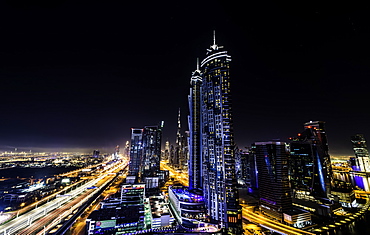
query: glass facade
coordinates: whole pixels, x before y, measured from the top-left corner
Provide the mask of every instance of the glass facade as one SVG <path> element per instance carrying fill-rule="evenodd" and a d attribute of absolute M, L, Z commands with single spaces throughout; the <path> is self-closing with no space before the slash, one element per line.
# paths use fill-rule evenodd
<path fill-rule="evenodd" d="M 241 224 L 241 210 L 239 204 L 239 199 L 238 192 L 236 188 L 235 157 L 234 152 L 235 147 L 233 131 L 230 85 L 230 65 L 231 57 L 214 42 L 214 44 L 207 51 L 206 57 L 201 63 L 202 78 L 201 101 L 201 121 L 202 143 L 203 189 L 208 215 L 210 216 L 211 222 L 220 224 L 220 226 L 228 229 L 231 233 L 235 232 Z"/>
<path fill-rule="evenodd" d="M 145 126 L 143 132 L 143 174 L 146 176 L 154 176 L 156 172 L 160 170 L 160 164 L 161 148 L 162 130 L 160 126 L 156 125 L 157 126 Z"/>
<path fill-rule="evenodd" d="M 142 162 L 142 147 L 143 129 L 131 128 L 131 134 L 130 153 L 129 172 L 129 176 L 130 175 L 138 177 L 140 170 Z"/>
<path fill-rule="evenodd" d="M 255 150 L 258 173 L 258 177 L 260 198 L 261 211 L 266 214 L 280 221 L 283 221 L 283 213 L 292 210 L 292 201 L 291 197 L 288 173 L 288 151 L 284 142 L 255 142 Z"/>
<path fill-rule="evenodd" d="M 202 80 L 202 74 L 198 67 L 192 74 L 190 85 L 191 85 L 190 91 L 190 95 L 188 96 L 189 108 L 190 114 L 188 118 L 189 132 L 189 162 L 188 166 L 189 182 L 189 186 L 191 189 L 195 188 L 202 189 L 202 179 L 201 156 L 201 140 L 202 142 L 201 133 L 201 102 Z"/>
<path fill-rule="evenodd" d="M 357 135 L 351 137 L 351 141 L 353 146 L 353 148 L 355 155 L 355 165 L 354 170 L 359 171 L 366 172 L 370 172 L 370 164 L 369 160 L 370 160 L 369 154 L 367 148 L 366 141 L 363 135 L 361 134 L 355 134 Z"/>
<path fill-rule="evenodd" d="M 323 121 L 311 121 L 304 124 L 305 130 L 292 140 L 290 144 L 290 179 L 293 190 L 293 196 L 295 196 L 295 192 L 304 191 L 309 192 L 311 196 L 325 198 L 330 194 L 333 181 L 330 157 L 328 151 L 328 144 Z"/>

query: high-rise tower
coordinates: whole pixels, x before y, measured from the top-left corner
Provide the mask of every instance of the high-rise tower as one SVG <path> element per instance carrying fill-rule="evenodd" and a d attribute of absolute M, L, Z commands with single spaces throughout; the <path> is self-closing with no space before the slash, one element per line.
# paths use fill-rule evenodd
<path fill-rule="evenodd" d="M 202 138 L 201 133 L 201 102 L 202 80 L 202 74 L 199 68 L 199 60 L 197 60 L 197 68 L 192 74 L 190 85 L 191 85 L 190 92 L 188 97 L 189 107 L 190 114 L 188 118 L 189 134 L 189 162 L 188 166 L 189 182 L 189 186 L 191 189 L 195 188 L 202 189 L 202 178 L 201 155 Z"/>
<path fill-rule="evenodd" d="M 280 221 L 283 221 L 283 213 L 290 211 L 292 208 L 292 201 L 288 176 L 288 152 L 286 148 L 286 144 L 283 142 L 275 142 L 272 141 L 268 142 L 255 142 L 255 150 L 258 173 L 259 190 L 260 198 L 261 210 L 270 216 Z"/>
<path fill-rule="evenodd" d="M 324 124 L 326 122 L 318 121 L 311 121 L 304 124 L 305 130 L 301 133 L 290 144 L 290 177 L 294 195 L 301 192 L 310 192 L 310 195 L 323 198 L 327 198 L 331 191 L 331 187 L 333 182 L 330 157 L 328 151 L 328 144 Z"/>
<path fill-rule="evenodd" d="M 156 171 L 160 170 L 160 165 L 161 147 L 162 131 L 163 125 L 161 124 L 159 125 L 150 126 L 146 126 L 144 127 L 143 136 L 143 166 L 144 170 L 143 172 L 147 176 L 152 176 Z"/>
<path fill-rule="evenodd" d="M 354 154 L 355 152 L 356 165 L 357 165 L 359 169 L 357 170 L 365 172 L 370 172 L 370 160 L 369 153 L 367 149 L 366 141 L 363 134 L 355 134 L 357 135 L 351 137 L 351 141 L 353 146 Z"/>
<path fill-rule="evenodd" d="M 220 224 L 220 226 L 226 228 L 229 232 L 233 233 L 241 227 L 241 210 L 239 204 L 239 198 L 236 186 L 235 161 L 234 150 L 235 146 L 234 142 L 232 116 L 230 88 L 230 64 L 231 58 L 223 48 L 217 45 L 214 37 L 213 43 L 207 51 L 206 57 L 201 63 L 202 78 L 201 95 L 201 123 L 202 145 L 203 185 L 203 190 L 208 214 L 212 222 Z"/>
<path fill-rule="evenodd" d="M 141 170 L 142 160 L 142 149 L 143 145 L 142 143 L 143 133 L 143 129 L 135 128 L 131 128 L 131 141 L 130 154 L 129 171 L 129 175 L 131 176 L 135 176 L 137 181 L 137 179 Z"/>

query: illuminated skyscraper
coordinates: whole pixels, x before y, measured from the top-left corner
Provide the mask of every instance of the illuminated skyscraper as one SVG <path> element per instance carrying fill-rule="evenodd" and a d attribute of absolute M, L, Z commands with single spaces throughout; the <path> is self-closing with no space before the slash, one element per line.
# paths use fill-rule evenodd
<path fill-rule="evenodd" d="M 135 128 L 131 128 L 131 135 L 130 152 L 129 173 L 130 176 L 136 176 L 136 181 L 139 176 L 141 170 L 142 160 L 142 151 L 143 143 L 142 145 L 143 133 L 143 129 Z"/>
<path fill-rule="evenodd" d="M 294 195 L 296 197 L 300 195 L 296 195 L 300 193 L 306 194 L 306 191 L 310 193 L 309 195 L 316 197 L 327 198 L 331 191 L 331 187 L 333 182 L 330 157 L 328 151 L 328 144 L 324 124 L 326 122 L 318 121 L 311 121 L 304 124 L 305 130 L 296 137 L 290 144 L 290 177 Z"/>
<path fill-rule="evenodd" d="M 225 228 L 231 233 L 238 234 L 241 227 L 241 209 L 239 205 L 239 196 L 236 187 L 235 161 L 234 150 L 235 146 L 234 142 L 232 116 L 230 89 L 230 73 L 229 75 L 231 57 L 227 53 L 222 47 L 217 45 L 214 38 L 213 44 L 207 51 L 206 57 L 201 63 L 200 71 L 195 71 L 192 77 L 192 81 L 191 93 L 189 97 L 190 113 L 189 121 L 190 127 L 190 134 L 191 150 L 190 161 L 192 187 L 198 187 L 202 185 L 207 212 L 210 217 L 211 222 L 216 223 Z M 197 146 L 198 136 L 201 133 L 201 147 Z M 199 169 L 198 160 L 202 165 L 202 171 Z M 196 155 L 201 151 L 201 159 Z M 200 133 L 197 132 L 200 124 Z M 200 123 L 196 122 L 200 117 Z M 203 176 L 199 182 L 199 176 Z"/>
<path fill-rule="evenodd" d="M 356 170 L 364 172 L 370 172 L 370 161 L 369 153 L 367 149 L 366 141 L 363 135 L 364 134 L 355 134 L 357 135 L 351 137 L 351 141 L 353 146 L 353 149 L 355 154 Z"/>
<path fill-rule="evenodd" d="M 150 176 L 148 175 L 153 176 L 154 172 L 159 171 L 160 169 L 161 144 L 162 135 L 163 121 L 160 125 L 150 126 L 145 126 L 143 132 L 143 166 L 145 175 Z"/>
<path fill-rule="evenodd" d="M 195 188 L 202 189 L 202 178 L 201 155 L 201 144 L 202 140 L 201 131 L 201 100 L 202 74 L 199 68 L 199 63 L 197 63 L 197 68 L 192 74 L 190 85 L 191 85 L 190 91 L 190 95 L 188 96 L 189 108 L 190 114 L 188 118 L 189 132 L 189 163 L 188 167 L 189 179 L 189 186 L 191 189 Z"/>

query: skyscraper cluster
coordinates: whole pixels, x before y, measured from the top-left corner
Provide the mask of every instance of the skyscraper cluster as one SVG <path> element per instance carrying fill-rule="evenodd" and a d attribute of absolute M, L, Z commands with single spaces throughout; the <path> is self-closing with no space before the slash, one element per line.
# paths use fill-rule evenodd
<path fill-rule="evenodd" d="M 231 58 L 227 51 L 217 44 L 214 36 L 213 43 L 207 51 L 204 59 L 197 62 L 197 66 L 191 75 L 188 99 L 189 109 L 188 123 L 189 131 L 182 135 L 181 114 L 179 109 L 175 146 L 166 141 L 165 149 L 162 155 L 177 172 L 188 168 L 189 187 L 176 185 L 169 187 L 169 205 L 182 225 L 192 227 L 207 222 L 224 229 L 230 234 L 241 234 L 242 211 L 239 202 L 238 179 L 242 185 L 249 184 L 249 194 L 259 197 L 259 209 L 262 214 L 279 221 L 300 228 L 311 224 L 311 211 L 320 216 L 333 217 L 335 211 L 340 208 L 338 196 L 347 197 L 347 205 L 351 204 L 353 191 L 351 187 L 344 187 L 342 182 L 334 181 L 324 121 L 311 121 L 304 123 L 302 132 L 285 142 L 279 140 L 255 142 L 248 150 L 238 150 L 234 141 L 230 70 Z M 161 153 L 161 126 L 147 126 L 142 129 L 132 129 L 129 174 L 136 177 L 135 182 L 145 182 L 158 173 Z M 357 171 L 370 172 L 369 155 L 364 137 L 359 134 L 351 139 L 356 156 L 353 160 Z M 348 189 L 348 197 L 343 194 Z"/>

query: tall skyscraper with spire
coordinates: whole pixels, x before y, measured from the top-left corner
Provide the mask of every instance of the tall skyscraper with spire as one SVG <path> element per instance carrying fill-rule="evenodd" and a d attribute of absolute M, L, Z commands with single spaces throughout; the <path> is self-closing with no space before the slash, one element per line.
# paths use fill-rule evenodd
<path fill-rule="evenodd" d="M 223 46 L 217 46 L 214 33 L 213 43 L 207 51 L 206 57 L 201 63 L 201 68 L 194 72 L 191 81 L 191 94 L 189 95 L 190 117 L 189 116 L 191 146 L 190 165 L 191 171 L 189 171 L 192 182 L 192 188 L 199 178 L 194 177 L 194 172 L 199 167 L 198 160 L 202 163 L 201 177 L 199 185 L 203 185 L 203 191 L 207 212 L 210 217 L 211 222 L 219 224 L 222 227 L 227 229 L 228 233 L 237 234 L 241 226 L 241 209 L 239 205 L 239 199 L 238 192 L 236 188 L 235 159 L 234 150 L 235 146 L 234 142 L 230 88 L 230 64 L 231 58 L 223 48 Z M 198 131 L 200 127 L 201 143 L 200 149 L 196 149 Z M 200 159 L 195 153 L 201 150 Z M 200 123 L 196 122 L 200 117 Z"/>
<path fill-rule="evenodd" d="M 201 155 L 202 138 L 201 133 L 201 101 L 202 73 L 199 68 L 199 59 L 197 59 L 197 68 L 192 74 L 190 85 L 191 85 L 190 92 L 188 97 L 189 107 L 190 114 L 188 118 L 189 134 L 189 162 L 188 166 L 189 180 L 189 186 L 191 189 L 195 188 L 202 189 L 202 178 Z"/>

